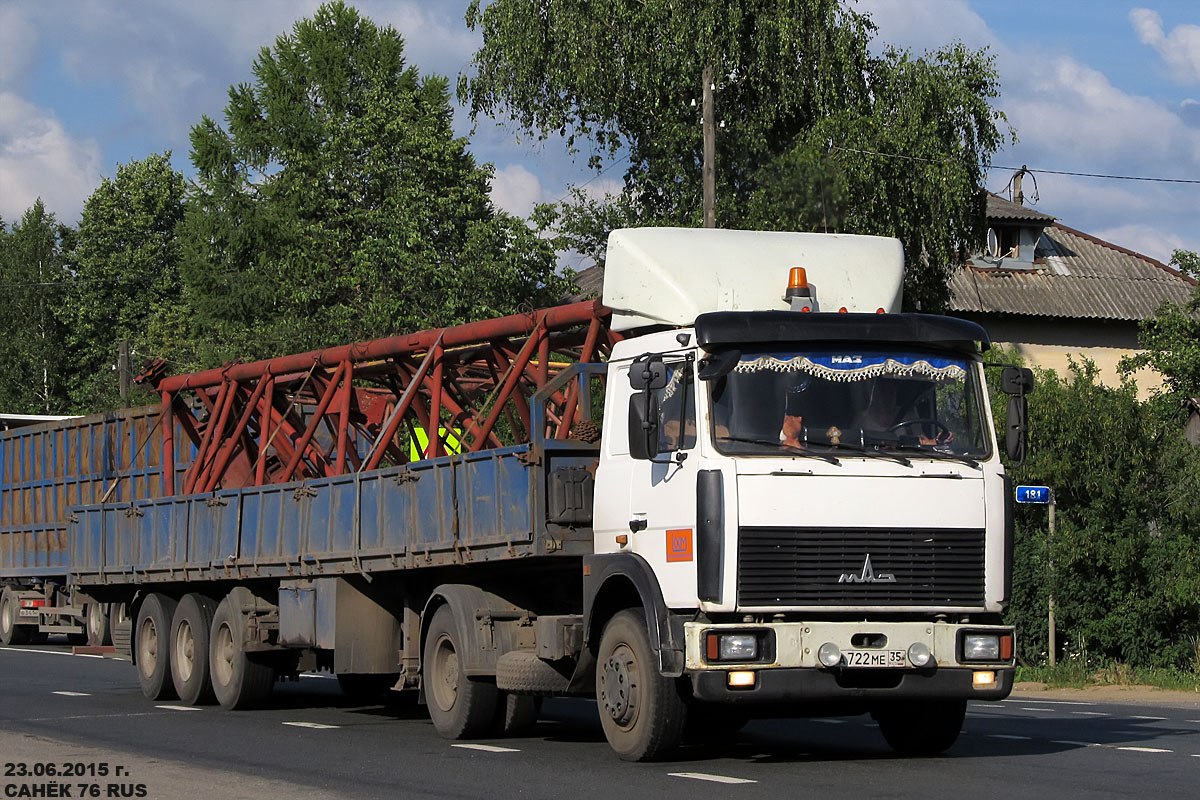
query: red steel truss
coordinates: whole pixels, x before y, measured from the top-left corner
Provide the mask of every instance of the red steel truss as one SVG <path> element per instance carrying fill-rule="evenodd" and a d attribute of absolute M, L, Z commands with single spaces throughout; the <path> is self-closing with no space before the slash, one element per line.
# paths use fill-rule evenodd
<path fill-rule="evenodd" d="M 167 375 L 163 361 L 153 362 L 138 379 L 161 393 L 164 494 L 175 494 L 175 422 L 197 449 L 179 491 L 184 494 L 342 474 L 408 462 L 413 447 L 425 458 L 528 441 L 531 396 L 570 363 L 602 360 L 621 336 L 608 328 L 609 311 L 597 301 L 587 301 L 531 312 L 248 363 L 239 363 L 185 375 Z M 579 388 L 573 381 L 568 389 L 554 393 L 546 405 L 547 438 L 567 438 L 576 418 Z"/>

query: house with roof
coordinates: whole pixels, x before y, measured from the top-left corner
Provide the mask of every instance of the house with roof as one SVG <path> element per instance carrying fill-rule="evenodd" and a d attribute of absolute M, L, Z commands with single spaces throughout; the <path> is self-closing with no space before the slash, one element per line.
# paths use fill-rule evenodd
<path fill-rule="evenodd" d="M 1099 368 L 1101 380 L 1112 385 L 1119 383 L 1118 365 L 1122 357 L 1137 352 L 1137 322 L 1153 314 L 1163 302 L 1187 303 L 1195 282 L 1159 261 L 1059 223 L 1055 217 L 989 193 L 987 200 L 988 235 L 985 251 L 972 257 L 952 278 L 949 313 L 981 323 L 995 341 L 1017 352 L 1030 364 L 1067 373 L 1070 357 L 1091 359 Z M 1143 397 L 1161 385 L 1160 377 L 1150 369 L 1134 375 Z"/>

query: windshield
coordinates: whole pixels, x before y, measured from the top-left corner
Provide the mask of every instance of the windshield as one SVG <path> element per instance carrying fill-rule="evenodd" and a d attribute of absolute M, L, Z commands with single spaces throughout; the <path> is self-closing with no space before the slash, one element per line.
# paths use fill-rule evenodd
<path fill-rule="evenodd" d="M 710 382 L 714 442 L 720 453 L 746 455 L 797 455 L 801 451 L 824 454 L 851 455 L 855 453 L 948 456 L 982 459 L 991 455 L 976 372 L 967 358 L 922 350 L 829 350 L 799 352 L 743 351 L 730 372 Z"/>

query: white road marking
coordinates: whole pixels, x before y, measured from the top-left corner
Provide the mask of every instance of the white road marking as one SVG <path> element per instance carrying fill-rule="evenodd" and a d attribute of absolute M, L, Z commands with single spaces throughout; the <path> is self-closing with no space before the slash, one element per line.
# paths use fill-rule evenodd
<path fill-rule="evenodd" d="M 1033 737 L 1019 735 L 997 734 L 991 734 L 988 738 L 993 738 L 1011 740 L 1031 740 Z"/>
<path fill-rule="evenodd" d="M 1069 740 L 1051 740 L 1052 743 L 1076 746 L 1088 746 L 1086 747 L 1103 746 L 1098 743 Z"/>
<path fill-rule="evenodd" d="M 1026 707 L 1021 707 L 1020 710 L 1038 712 L 1055 713 L 1059 711 L 1058 709 L 1048 708 Z"/>
<path fill-rule="evenodd" d="M 53 691 L 52 694 L 63 696 L 72 697 L 83 697 L 90 696 L 90 693 L 86 693 L 70 691 Z"/>
<path fill-rule="evenodd" d="M 1118 750 L 1149 753 L 1171 753 L 1174 751 L 1167 749 L 1132 746 L 1121 746 L 1114 748 Z"/>
<path fill-rule="evenodd" d="M 308 673 L 299 675 L 300 678 L 309 679 L 325 679 L 336 680 L 336 676 L 327 674 L 306 674 Z"/>
<path fill-rule="evenodd" d="M 822 718 L 815 718 L 810 721 L 816 722 L 834 724 L 842 724 L 847 721 L 842 719 Z"/>
<path fill-rule="evenodd" d="M 1095 716 L 1107 716 L 1109 715 L 1103 712 L 1079 711 L 1071 711 L 1067 713 L 1076 715 Z"/>
<path fill-rule="evenodd" d="M 61 655 L 88 658 L 104 658 L 104 655 L 92 654 L 79 654 L 66 651 L 58 651 L 27 648 L 0 647 L 0 652 L 38 653 L 43 654 Z"/>
<path fill-rule="evenodd" d="M 1165 721 L 1167 718 L 1155 716 L 1150 716 L 1132 715 L 1128 718 L 1135 719 L 1153 721 Z"/>
<path fill-rule="evenodd" d="M 336 729 L 341 726 L 311 722 L 297 721 L 291 722 L 282 722 L 283 725 L 306 728 L 313 729 Z"/>
<path fill-rule="evenodd" d="M 1186 722 L 1191 723 L 1200 723 L 1200 719 L 1196 719 L 1198 720 L 1185 720 Z"/>
<path fill-rule="evenodd" d="M 1005 702 L 1018 702 L 1040 704 L 1069 705 L 1074 705 L 1091 706 L 1097 704 L 1093 702 L 1076 701 L 1054 700 L 1039 700 L 1033 699 L 1017 698 Z"/>
<path fill-rule="evenodd" d="M 718 775 L 704 773 L 684 772 L 668 773 L 669 776 L 699 780 L 724 784 L 752 784 L 758 782 L 754 780 Z"/>
<path fill-rule="evenodd" d="M 497 753 L 520 752 L 520 749 L 481 744 L 452 744 L 451 747 L 475 750 L 492 753 Z"/>
<path fill-rule="evenodd" d="M 178 711 L 200 711 L 201 709 L 197 707 L 176 705 L 156 705 L 155 707 L 160 709 Z"/>

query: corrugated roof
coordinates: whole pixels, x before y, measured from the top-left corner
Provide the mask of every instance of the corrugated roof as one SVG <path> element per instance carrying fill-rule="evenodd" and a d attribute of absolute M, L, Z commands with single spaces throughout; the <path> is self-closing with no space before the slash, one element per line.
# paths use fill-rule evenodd
<path fill-rule="evenodd" d="M 1056 218 L 1026 206 L 1014 203 L 1004 198 L 989 192 L 986 199 L 986 212 L 988 219 L 1007 220 L 1016 220 L 1036 222 L 1047 224 L 1054 222 Z"/>
<path fill-rule="evenodd" d="M 576 302 L 591 299 L 599 299 L 603 292 L 604 268 L 599 265 L 594 265 L 575 274 L 574 279 L 578 291 L 564 299 L 565 302 Z"/>
<path fill-rule="evenodd" d="M 1163 302 L 1185 303 L 1189 299 L 1193 283 L 1158 261 L 1059 224 L 1053 224 L 1043 230 L 1035 252 L 1034 268 L 1016 270 L 970 265 L 956 272 L 951 279 L 951 311 L 1094 319 L 1139 320 L 1153 314 Z"/>

